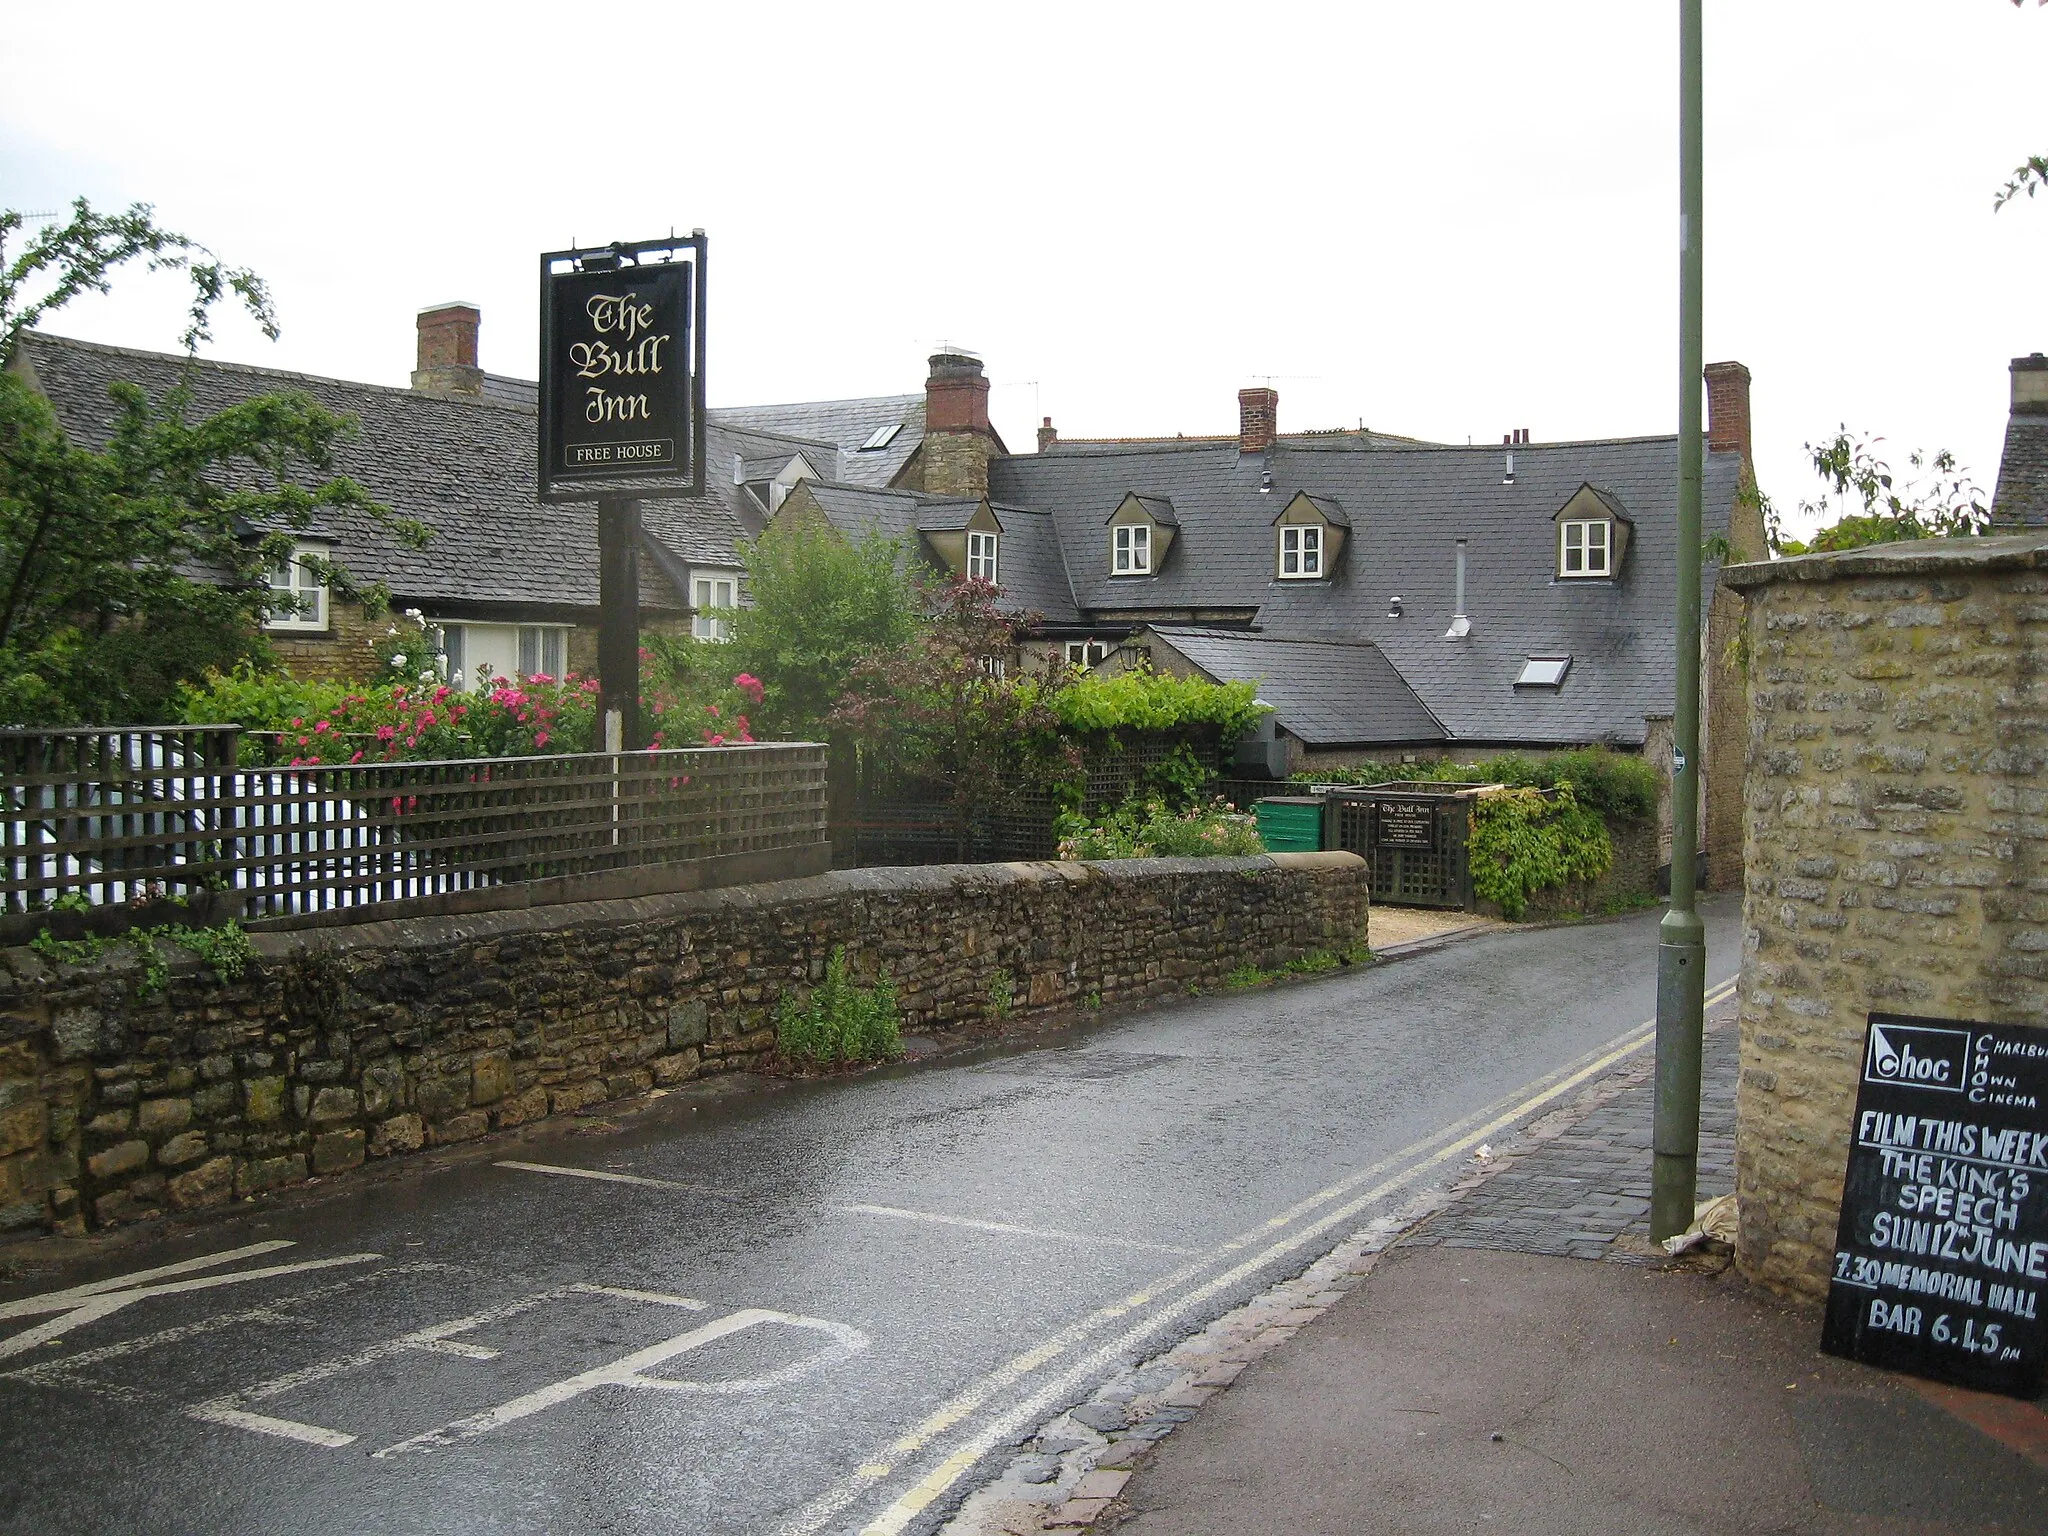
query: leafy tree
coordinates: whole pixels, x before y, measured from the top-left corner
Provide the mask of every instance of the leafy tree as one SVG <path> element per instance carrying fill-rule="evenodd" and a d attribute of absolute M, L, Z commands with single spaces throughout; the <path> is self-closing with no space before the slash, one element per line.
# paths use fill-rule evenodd
<path fill-rule="evenodd" d="M 1882 543 L 1982 533 L 1990 520 L 1983 494 L 1945 449 L 1929 455 L 1917 450 L 1908 455 L 1909 477 L 1899 477 L 1876 451 L 1883 439 L 1861 439 L 1841 428 L 1827 443 L 1805 445 L 1812 462 L 1826 488 L 1817 500 L 1801 502 L 1801 510 L 1822 525 L 1809 542 L 1783 539 L 1774 510 L 1765 502 L 1773 549 L 1785 555 L 1848 549 Z"/>
<path fill-rule="evenodd" d="M 959 858 L 965 858 L 976 813 L 1000 809 L 1052 778 L 1070 778 L 1080 770 L 1079 753 L 1061 741 L 1056 699 L 1074 675 L 1062 665 L 1030 679 L 1007 675 L 1018 628 L 1030 628 L 1029 619 L 1008 619 L 995 607 L 999 589 L 982 579 L 955 578 L 935 595 L 936 614 L 892 650 L 871 652 L 855 666 L 830 723 L 855 739 L 863 755 L 902 782 L 919 784 L 940 798 L 951 815 Z"/>
<path fill-rule="evenodd" d="M 756 734 L 791 737 L 820 734 L 863 657 L 904 647 L 918 630 L 924 600 L 906 572 L 901 546 L 877 533 L 852 543 L 820 518 L 781 517 L 741 549 L 752 605 L 734 610 L 729 619 L 731 634 L 718 664 L 724 675 L 746 672 L 763 680 L 766 692 L 755 719 Z"/>
<path fill-rule="evenodd" d="M 1994 211 L 2001 209 L 2023 192 L 2031 199 L 2043 186 L 2048 186 L 2048 155 L 2030 155 L 2014 172 L 2011 178 L 1994 199 Z M 2023 8 L 2025 0 L 2011 0 L 2016 8 Z M 2048 0 L 2037 0 L 2037 4 L 2048 4 Z"/>
<path fill-rule="evenodd" d="M 410 544 L 425 544 L 424 526 L 392 515 L 334 469 L 335 450 L 356 427 L 298 391 L 258 395 L 206 417 L 194 411 L 190 374 L 158 400 L 125 381 L 111 386 L 112 433 L 104 451 L 72 444 L 48 405 L 17 370 L 0 371 L 0 723 L 123 723 L 169 719 L 179 687 L 217 669 L 269 659 L 259 626 L 276 604 L 266 573 L 291 556 L 294 534 L 323 509 L 356 509 L 385 522 Z M 79 198 L 67 224 L 47 226 L 9 256 L 9 243 L 28 222 L 15 210 L 0 211 L 0 368 L 11 363 L 23 329 L 82 293 L 108 291 L 114 269 L 135 260 L 188 275 L 193 297 L 182 339 L 189 361 L 210 334 L 209 318 L 220 299 L 233 295 L 269 337 L 278 335 L 270 294 L 253 272 L 228 266 L 185 236 L 159 229 L 147 204 L 106 216 Z M 338 597 L 375 599 L 336 565 L 318 562 Z"/>

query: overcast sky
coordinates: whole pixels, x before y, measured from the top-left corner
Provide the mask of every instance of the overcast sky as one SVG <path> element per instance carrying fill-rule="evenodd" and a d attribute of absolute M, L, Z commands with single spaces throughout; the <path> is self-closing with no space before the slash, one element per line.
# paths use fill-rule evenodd
<path fill-rule="evenodd" d="M 416 310 L 455 297 L 481 304 L 483 366 L 530 378 L 536 370 L 536 253 L 701 226 L 710 236 L 709 390 L 714 405 L 916 391 L 935 342 L 963 344 L 986 357 L 998 429 L 1021 450 L 1044 414 L 1068 437 L 1234 431 L 1237 388 L 1271 381 L 1285 430 L 1358 425 L 1462 444 L 1527 426 L 1537 440 L 1670 432 L 1676 412 L 1676 0 L 1209 5 L 777 4 L 180 6 L 153 3 L 16 9 L 0 32 L 0 202 L 26 210 L 153 201 L 161 220 L 266 276 L 280 304 L 283 341 L 225 322 L 214 356 L 401 385 L 412 367 Z M 1781 505 L 1815 489 L 1800 446 L 1844 423 L 1907 447 L 1951 447 L 1990 492 L 2006 414 L 2009 358 L 2048 347 L 2048 196 L 1992 213 L 1992 196 L 2025 154 L 2048 150 L 2048 10 L 1996 0 L 1707 0 L 1706 351 L 1753 369 L 1759 473 Z M 50 330 L 138 346 L 174 346 L 177 291 L 139 276 L 56 317 Z"/>

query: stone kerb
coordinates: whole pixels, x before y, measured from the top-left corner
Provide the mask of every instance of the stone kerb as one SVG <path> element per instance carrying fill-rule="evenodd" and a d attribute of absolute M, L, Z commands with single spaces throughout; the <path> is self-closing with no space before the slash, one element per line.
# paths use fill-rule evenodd
<path fill-rule="evenodd" d="M 1745 896 L 1737 1166 L 1741 1269 L 1764 1284 L 1811 1298 L 1826 1293 L 1867 1014 L 1877 1010 L 2048 1026 L 2048 536 L 2018 538 L 1937 540 L 1728 568 L 1722 579 L 1749 596 L 1743 640 L 1750 702 L 1744 805 Z"/>
<path fill-rule="evenodd" d="M 260 963 L 228 985 L 191 960 L 175 964 L 163 994 L 138 999 L 139 963 L 124 948 L 91 965 L 52 967 L 30 949 L 0 950 L 0 1230 L 45 1226 L 71 1231 L 162 1211 L 200 1208 L 665 1085 L 760 1066 L 773 1048 L 775 1005 L 819 980 L 836 945 L 862 974 L 890 973 L 911 1031 L 984 1021 L 1002 995 L 1019 1014 L 1134 1001 L 1220 984 L 1239 965 L 1274 968 L 1318 950 L 1342 951 L 1365 941 L 1369 884 L 1363 860 L 1336 852 L 1227 859 L 869 869 L 690 893 L 358 925 L 312 933 L 251 935 Z"/>

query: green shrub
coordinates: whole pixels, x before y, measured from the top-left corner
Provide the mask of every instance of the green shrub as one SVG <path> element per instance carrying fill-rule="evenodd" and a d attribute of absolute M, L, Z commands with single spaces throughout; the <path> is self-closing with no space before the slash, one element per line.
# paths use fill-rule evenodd
<path fill-rule="evenodd" d="M 1140 667 L 1112 675 L 1089 671 L 1052 694 L 1048 702 L 1064 727 L 1073 732 L 1174 731 L 1194 726 L 1214 727 L 1220 740 L 1234 741 L 1270 710 L 1256 701 L 1256 687 L 1249 682 L 1217 683 L 1165 674 Z"/>
<path fill-rule="evenodd" d="M 1061 858 L 1077 860 L 1158 857 L 1220 857 L 1257 855 L 1266 851 L 1252 817 L 1238 814 L 1222 799 L 1176 814 L 1157 801 L 1127 805 L 1093 824 L 1077 813 L 1063 814 L 1055 824 Z"/>
<path fill-rule="evenodd" d="M 1606 824 L 1592 809 L 1579 803 L 1570 784 L 1562 783 L 1550 799 L 1534 787 L 1517 788 L 1484 797 L 1476 804 L 1469 852 L 1475 894 L 1499 905 L 1505 917 L 1516 921 L 1525 915 L 1529 894 L 1577 879 L 1595 879 L 1611 866 L 1614 852 Z"/>
<path fill-rule="evenodd" d="M 900 1015 L 892 982 L 885 976 L 872 988 L 862 988 L 849 980 L 843 945 L 831 950 L 823 980 L 801 1004 L 794 995 L 785 997 L 777 1011 L 777 1046 L 785 1058 L 800 1065 L 831 1066 L 892 1059 L 901 1054 Z"/>
<path fill-rule="evenodd" d="M 1609 820 L 1648 820 L 1655 817 L 1660 788 L 1657 770 L 1641 757 L 1594 747 L 1560 752 L 1538 759 L 1511 752 L 1474 762 L 1371 763 L 1293 775 L 1298 782 L 1371 785 L 1400 782 L 1499 783 L 1519 788 L 1552 789 L 1569 784 L 1579 804 Z"/>

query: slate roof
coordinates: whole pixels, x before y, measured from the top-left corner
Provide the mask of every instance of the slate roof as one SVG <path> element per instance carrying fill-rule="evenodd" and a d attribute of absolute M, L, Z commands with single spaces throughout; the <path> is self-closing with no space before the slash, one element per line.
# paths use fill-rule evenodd
<path fill-rule="evenodd" d="M 998 548 L 999 608 L 1014 614 L 1036 614 L 1048 625 L 1072 625 L 1080 620 L 1060 548 L 1058 533 L 1051 516 L 1035 509 L 991 504 L 1002 533 Z M 917 549 L 921 532 L 956 531 L 965 527 L 980 501 L 927 497 L 919 493 L 810 481 L 803 485 L 835 528 L 854 538 L 873 531 Z"/>
<path fill-rule="evenodd" d="M 301 390 L 327 409 L 356 417 L 361 432 L 338 448 L 337 467 L 396 513 L 418 518 L 435 531 L 427 549 L 411 550 L 367 516 L 352 512 L 322 513 L 322 531 L 337 540 L 333 555 L 358 581 L 383 581 L 401 603 L 483 612 L 496 605 L 533 614 L 566 608 L 594 608 L 598 598 L 596 516 L 593 504 L 545 506 L 535 501 L 535 411 L 495 400 L 439 395 L 201 359 L 189 362 L 195 408 L 207 414 L 262 392 Z M 124 378 L 159 398 L 186 376 L 187 358 L 29 332 L 17 351 L 74 441 L 104 447 L 113 417 L 107 387 Z M 728 505 L 710 497 L 657 504 L 649 521 L 685 560 L 721 551 L 726 565 L 741 527 Z M 686 604 L 654 561 L 642 562 L 642 607 L 672 613 Z"/>
<path fill-rule="evenodd" d="M 1501 447 L 1379 446 L 1344 438 L 1282 439 L 1265 455 L 1240 456 L 1235 439 L 1082 445 L 996 460 L 990 472 L 996 501 L 1046 510 L 1054 520 L 1080 609 L 1159 614 L 1160 622 L 1208 610 L 1256 610 L 1256 629 L 1266 637 L 1373 643 L 1455 739 L 1480 742 L 1640 744 L 1646 716 L 1673 707 L 1676 437 L 1516 445 L 1516 481 L 1505 486 Z M 1558 582 L 1553 515 L 1586 482 L 1628 508 L 1635 527 L 1623 568 L 1614 580 Z M 1317 582 L 1275 580 L 1272 516 L 1301 490 L 1339 502 L 1353 529 L 1331 575 Z M 1170 498 L 1181 527 L 1162 569 L 1148 577 L 1111 577 L 1105 520 L 1129 491 Z M 1706 456 L 1707 532 L 1725 530 L 1741 470 L 1739 453 L 1717 451 Z M 1562 689 L 1517 691 L 1512 684 L 1529 654 L 1567 654 L 1574 664 Z M 1443 641 L 1453 609 L 1454 540 L 1468 538 L 1469 639 Z M 1389 597 L 1402 596 L 1404 616 L 1389 618 Z"/>
<path fill-rule="evenodd" d="M 822 476 L 841 483 L 879 488 L 888 486 L 920 446 L 924 438 L 925 397 L 921 394 L 756 406 L 711 408 L 706 414 L 710 426 L 775 434 L 783 437 L 834 445 L 841 451 L 837 468 L 818 467 Z M 902 431 L 882 450 L 863 452 L 860 447 L 878 428 L 901 423 Z"/>
<path fill-rule="evenodd" d="M 1992 508 L 1994 524 L 2004 527 L 2048 527 L 2048 414 L 2014 414 L 2009 419 Z"/>
<path fill-rule="evenodd" d="M 1248 681 L 1258 685 L 1260 699 L 1273 706 L 1276 721 L 1312 747 L 1408 744 L 1442 740 L 1448 733 L 1377 647 L 1367 642 L 1285 640 L 1237 631 L 1158 625 L 1150 633 L 1217 681 Z"/>

